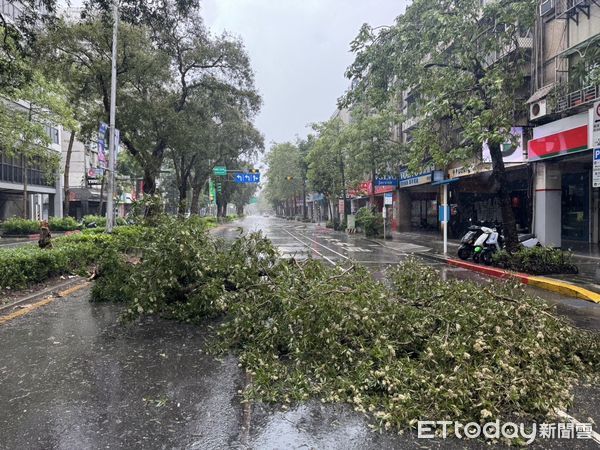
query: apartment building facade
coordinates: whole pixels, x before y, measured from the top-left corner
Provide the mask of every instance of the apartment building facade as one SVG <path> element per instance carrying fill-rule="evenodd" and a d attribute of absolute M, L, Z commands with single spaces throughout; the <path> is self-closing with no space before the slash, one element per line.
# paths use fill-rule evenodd
<path fill-rule="evenodd" d="M 47 177 L 44 170 L 35 161 L 27 163 L 19 153 L 10 156 L 0 149 L 0 220 L 15 216 L 24 216 L 36 220 L 46 219 L 51 216 L 62 216 L 61 181 L 57 174 L 53 177 Z M 9 23 L 16 23 L 25 11 L 24 5 L 18 1 L 0 0 L 0 10 L 4 19 Z M 47 151 L 61 153 L 61 128 L 47 123 L 46 130 L 50 139 L 50 144 Z M 7 107 L 26 110 L 30 104 L 26 101 L 10 102 L 4 98 L 0 100 L 8 103 Z M 25 191 L 27 191 L 26 199 L 24 199 Z"/>
<path fill-rule="evenodd" d="M 593 149 L 595 145 L 592 141 L 593 108 L 600 100 L 600 86 L 589 75 L 600 66 L 600 4 L 592 0 L 545 0 L 540 2 L 535 32 L 534 56 L 532 65 L 534 90 L 528 101 L 530 121 L 533 127 L 532 139 L 527 143 L 527 156 L 532 168 L 532 180 L 534 195 L 534 207 L 533 228 L 542 242 L 548 245 L 567 246 L 572 242 L 587 242 L 595 244 L 599 243 L 600 201 L 599 189 L 593 187 Z"/>

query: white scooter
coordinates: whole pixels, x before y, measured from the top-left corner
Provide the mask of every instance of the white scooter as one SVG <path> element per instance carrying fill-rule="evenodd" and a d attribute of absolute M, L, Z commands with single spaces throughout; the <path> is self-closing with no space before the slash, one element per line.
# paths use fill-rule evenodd
<path fill-rule="evenodd" d="M 473 260 L 476 264 L 482 262 L 482 255 L 487 241 L 490 237 L 495 231 L 494 229 L 487 227 L 481 227 L 482 234 L 478 237 L 474 244 L 473 256 Z"/>

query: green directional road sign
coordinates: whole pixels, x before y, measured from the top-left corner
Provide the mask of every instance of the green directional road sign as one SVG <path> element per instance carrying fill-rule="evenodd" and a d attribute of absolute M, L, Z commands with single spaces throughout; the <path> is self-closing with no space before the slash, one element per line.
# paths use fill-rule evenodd
<path fill-rule="evenodd" d="M 214 175 L 221 176 L 226 176 L 227 174 L 227 170 L 226 166 L 215 166 L 213 169 L 213 171 Z"/>
<path fill-rule="evenodd" d="M 249 203 L 250 204 L 257 204 L 258 202 L 258 198 L 254 196 L 250 198 Z"/>

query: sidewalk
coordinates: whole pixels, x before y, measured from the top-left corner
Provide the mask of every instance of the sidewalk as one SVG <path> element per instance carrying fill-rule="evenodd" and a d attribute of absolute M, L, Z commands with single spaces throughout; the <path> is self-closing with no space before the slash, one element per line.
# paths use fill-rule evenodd
<path fill-rule="evenodd" d="M 586 245 L 587 249 L 580 245 L 579 247 L 570 247 L 574 254 L 574 262 L 579 267 L 580 273 L 576 275 L 549 275 L 541 277 L 522 274 L 517 274 L 516 276 L 521 282 L 574 297 L 597 301 L 600 297 L 600 251 L 594 246 Z M 377 239 L 373 241 L 396 251 L 406 251 L 406 244 L 420 245 L 431 250 L 418 253 L 424 256 L 428 256 L 447 263 L 484 273 L 491 276 L 506 278 L 515 275 L 503 270 L 459 260 L 456 255 L 459 245 L 459 241 L 453 239 L 448 241 L 448 255 L 443 255 L 443 241 L 437 232 L 392 232 L 392 240 Z"/>

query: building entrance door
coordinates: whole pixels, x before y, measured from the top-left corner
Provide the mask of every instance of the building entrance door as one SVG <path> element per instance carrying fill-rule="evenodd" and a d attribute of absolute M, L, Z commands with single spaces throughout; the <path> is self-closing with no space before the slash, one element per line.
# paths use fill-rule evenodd
<path fill-rule="evenodd" d="M 590 210 L 589 195 L 590 191 L 589 186 L 589 173 L 586 172 L 571 174 L 564 174 L 562 177 L 562 218 L 561 222 L 562 232 L 562 238 L 568 240 L 574 240 L 587 241 L 589 238 L 589 216 Z"/>

